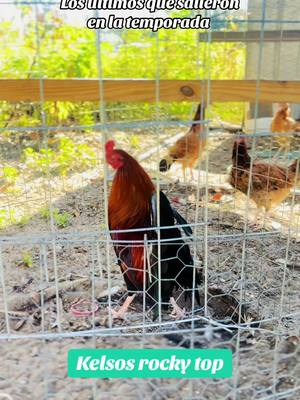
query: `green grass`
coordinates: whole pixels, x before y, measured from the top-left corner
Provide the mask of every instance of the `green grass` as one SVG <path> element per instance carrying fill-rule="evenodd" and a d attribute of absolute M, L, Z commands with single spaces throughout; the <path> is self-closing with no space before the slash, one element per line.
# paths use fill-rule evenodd
<path fill-rule="evenodd" d="M 62 213 L 59 209 L 55 208 L 52 211 L 53 215 L 53 219 L 56 226 L 61 229 L 66 227 L 70 225 L 72 217 L 72 215 L 66 211 L 62 211 Z M 50 220 L 51 214 L 50 209 L 46 208 L 40 210 L 40 214 L 43 219 Z"/>

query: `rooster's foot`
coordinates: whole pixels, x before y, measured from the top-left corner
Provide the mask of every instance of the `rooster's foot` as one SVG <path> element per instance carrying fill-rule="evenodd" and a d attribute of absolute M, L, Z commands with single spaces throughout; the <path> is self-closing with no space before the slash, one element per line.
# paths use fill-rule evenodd
<path fill-rule="evenodd" d="M 135 297 L 135 293 L 134 295 L 128 296 L 118 311 L 114 310 L 111 310 L 113 319 L 120 319 L 125 321 L 126 319 L 126 312 L 127 312 L 130 305 L 134 299 Z"/>
<path fill-rule="evenodd" d="M 112 320 L 117 319 L 125 321 L 127 320 L 126 315 L 126 311 L 125 311 L 121 309 L 117 310 L 119 311 L 114 310 L 110 311 L 112 312 Z"/>
<path fill-rule="evenodd" d="M 185 308 L 181 309 L 177 304 L 173 296 L 172 298 L 171 296 L 170 301 L 170 302 L 173 308 L 171 315 L 171 317 L 175 318 L 177 320 L 184 319 L 186 316 L 186 312 Z"/>

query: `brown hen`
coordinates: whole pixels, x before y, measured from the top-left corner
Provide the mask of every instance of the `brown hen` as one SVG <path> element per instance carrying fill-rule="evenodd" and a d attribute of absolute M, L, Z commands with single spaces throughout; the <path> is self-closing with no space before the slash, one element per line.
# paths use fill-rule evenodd
<path fill-rule="evenodd" d="M 195 122 L 190 129 L 184 136 L 180 138 L 168 149 L 168 153 L 165 158 L 160 161 L 159 167 L 161 172 L 165 172 L 170 169 L 171 165 L 176 161 L 182 165 L 184 180 L 186 167 L 190 169 L 191 177 L 193 180 L 193 168 L 201 156 L 205 149 L 207 140 L 204 134 L 202 125 L 197 122 Z M 198 121 L 201 119 L 201 104 L 199 104 L 193 121 Z M 204 108 L 203 113 L 204 115 Z"/>
<path fill-rule="evenodd" d="M 273 134 L 280 133 L 286 133 L 286 134 L 295 132 L 299 125 L 291 116 L 291 111 L 290 107 L 288 103 L 283 103 L 279 105 L 279 109 L 276 113 L 272 121 L 270 129 Z M 291 142 L 292 138 L 292 135 L 285 135 L 277 136 L 273 136 L 279 145 L 279 152 L 282 150 L 289 151 Z"/>
<path fill-rule="evenodd" d="M 272 208 L 277 206 L 289 196 L 291 188 L 296 184 L 300 182 L 299 172 L 296 177 L 298 160 L 295 160 L 289 167 L 285 168 L 272 164 L 255 161 L 252 164 L 252 173 L 250 191 L 250 197 L 256 204 L 258 208 L 264 208 L 267 212 Z M 241 138 L 235 141 L 233 149 L 232 160 L 233 164 L 229 180 L 229 183 L 236 189 L 247 195 L 249 183 L 249 175 L 251 163 L 251 159 L 248 153 L 245 138 Z"/>

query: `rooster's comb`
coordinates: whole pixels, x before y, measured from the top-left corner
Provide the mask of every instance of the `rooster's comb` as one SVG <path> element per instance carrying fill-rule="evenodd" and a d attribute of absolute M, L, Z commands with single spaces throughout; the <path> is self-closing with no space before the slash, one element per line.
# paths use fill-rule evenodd
<path fill-rule="evenodd" d="M 106 142 L 105 146 L 106 154 L 111 154 L 113 151 L 115 146 L 115 142 L 112 140 L 110 140 Z"/>

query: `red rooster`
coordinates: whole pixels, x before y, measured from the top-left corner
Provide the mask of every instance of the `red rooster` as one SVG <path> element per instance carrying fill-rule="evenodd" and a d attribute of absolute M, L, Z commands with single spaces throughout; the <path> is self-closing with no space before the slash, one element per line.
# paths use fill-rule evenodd
<path fill-rule="evenodd" d="M 106 146 L 106 160 L 116 171 L 113 181 L 108 204 L 109 227 L 111 231 L 111 236 L 114 242 L 114 248 L 128 291 L 128 296 L 124 303 L 118 311 L 113 311 L 113 317 L 124 319 L 126 311 L 134 299 L 137 293 L 146 290 L 147 298 L 154 307 L 154 320 L 158 315 L 158 299 L 161 298 L 162 303 L 168 304 L 169 300 L 174 309 L 172 315 L 183 318 L 184 312 L 177 304 L 172 294 L 175 289 L 182 288 L 187 289 L 187 294 L 194 294 L 199 303 L 199 295 L 195 287 L 201 283 L 201 276 L 199 271 L 195 268 L 189 247 L 184 241 L 179 230 L 175 225 L 175 220 L 182 225 L 188 225 L 176 210 L 172 208 L 166 196 L 160 191 L 160 227 L 169 227 L 160 230 L 160 277 L 158 272 L 159 268 L 158 261 L 158 230 L 152 229 L 158 225 L 158 213 L 156 201 L 157 197 L 155 187 L 148 175 L 135 159 L 123 150 L 115 149 L 114 141 L 107 141 Z M 190 236 L 193 232 L 189 226 L 182 227 L 186 235 Z M 128 232 L 121 231 L 137 229 L 140 231 Z M 159 287 L 162 289 L 159 297 Z"/>

